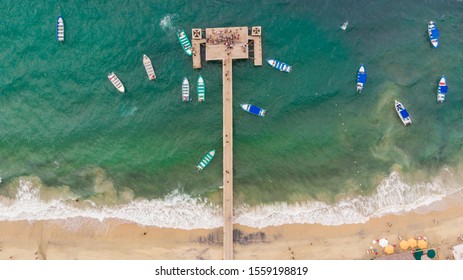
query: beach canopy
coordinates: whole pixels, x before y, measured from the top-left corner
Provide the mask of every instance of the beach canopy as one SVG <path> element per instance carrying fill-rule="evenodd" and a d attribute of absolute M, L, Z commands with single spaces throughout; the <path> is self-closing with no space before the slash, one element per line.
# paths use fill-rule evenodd
<path fill-rule="evenodd" d="M 417 242 L 416 239 L 412 238 L 409 238 L 408 241 L 409 246 L 412 248 L 416 247 L 417 246 Z"/>
<path fill-rule="evenodd" d="M 431 249 L 432 250 L 428 250 L 427 252 L 427 256 L 430 258 L 434 258 L 436 255 L 436 251 Z"/>
<path fill-rule="evenodd" d="M 407 240 L 401 240 L 400 244 L 400 248 L 403 250 L 407 250 L 410 246 Z"/>
<path fill-rule="evenodd" d="M 388 240 L 385 238 L 381 238 L 378 242 L 379 245 L 384 248 L 385 247 L 388 245 Z"/>
<path fill-rule="evenodd" d="M 425 249 L 427 246 L 427 241 L 423 239 L 419 239 L 417 244 L 420 249 Z"/>
<path fill-rule="evenodd" d="M 394 251 L 394 247 L 392 245 L 388 244 L 384 249 L 386 254 L 392 254 Z"/>

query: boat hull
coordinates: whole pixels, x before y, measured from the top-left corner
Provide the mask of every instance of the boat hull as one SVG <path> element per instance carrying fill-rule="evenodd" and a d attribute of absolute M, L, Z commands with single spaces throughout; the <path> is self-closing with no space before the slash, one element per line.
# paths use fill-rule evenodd
<path fill-rule="evenodd" d="M 395 100 L 395 109 L 399 117 L 405 126 L 407 126 L 411 124 L 412 122 L 407 110 L 404 107 L 399 101 Z"/>
<path fill-rule="evenodd" d="M 266 115 L 266 110 L 251 104 L 240 104 L 241 108 L 245 111 L 249 113 L 257 116 L 261 116 L 262 117 Z"/>
<path fill-rule="evenodd" d="M 143 62 L 146 72 L 148 76 L 149 80 L 154 80 L 156 77 L 156 75 L 150 59 L 148 56 L 144 55 L 143 58 Z"/>
<path fill-rule="evenodd" d="M 114 72 L 113 72 L 108 75 L 108 78 L 111 82 L 116 88 L 118 90 L 123 93 L 124 91 L 125 93 L 125 88 L 121 81 L 119 79 L 115 74 Z"/>
<path fill-rule="evenodd" d="M 439 38 L 440 36 L 439 31 L 433 21 L 430 21 L 428 24 L 428 35 L 431 43 L 434 48 L 437 48 L 439 45 Z"/>
<path fill-rule="evenodd" d="M 367 75 L 365 66 L 362 63 L 358 71 L 357 80 L 357 90 L 360 94 L 362 92 L 366 83 Z"/>
<path fill-rule="evenodd" d="M 189 56 L 193 55 L 192 54 L 192 46 L 190 41 L 185 31 L 184 30 L 181 30 L 177 31 L 177 36 L 180 43 L 185 53 Z"/>
<path fill-rule="evenodd" d="M 204 156 L 198 164 L 197 167 L 197 171 L 201 171 L 208 166 L 209 162 L 210 163 L 214 157 L 216 152 L 215 150 L 211 150 Z"/>
<path fill-rule="evenodd" d="M 283 62 L 273 59 L 268 59 L 267 61 L 269 65 L 276 69 L 281 71 L 284 72 L 290 73 L 292 70 L 292 66 L 290 66 Z"/>
<path fill-rule="evenodd" d="M 64 42 L 64 21 L 62 17 L 60 15 L 57 19 L 56 33 L 57 39 L 60 43 Z"/>
<path fill-rule="evenodd" d="M 448 87 L 445 76 L 442 76 L 440 80 L 438 85 L 437 96 L 437 102 L 439 103 L 443 103 L 445 100 L 448 89 Z"/>
<path fill-rule="evenodd" d="M 187 102 L 189 102 L 190 101 L 189 96 L 190 91 L 189 82 L 187 78 L 185 76 L 182 83 L 182 101 Z"/>
<path fill-rule="evenodd" d="M 201 75 L 198 78 L 197 85 L 198 101 L 200 102 L 204 102 L 205 100 L 205 96 L 206 92 L 204 80 Z"/>

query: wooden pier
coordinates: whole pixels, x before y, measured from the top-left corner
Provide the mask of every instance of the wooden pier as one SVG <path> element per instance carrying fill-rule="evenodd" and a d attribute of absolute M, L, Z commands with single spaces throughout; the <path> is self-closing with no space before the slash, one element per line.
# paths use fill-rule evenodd
<path fill-rule="evenodd" d="M 206 61 L 221 60 L 223 72 L 222 74 L 223 84 L 223 213 L 224 217 L 223 238 L 223 260 L 229 260 L 233 259 L 233 113 L 233 109 L 232 64 L 234 59 L 249 59 L 250 44 L 254 53 L 254 66 L 262 66 L 262 60 L 261 31 L 261 26 L 255 26 L 251 28 L 243 27 L 207 28 L 204 33 L 202 29 L 192 29 L 193 67 L 195 69 L 201 68 L 201 45 L 205 46 L 205 51 Z"/>

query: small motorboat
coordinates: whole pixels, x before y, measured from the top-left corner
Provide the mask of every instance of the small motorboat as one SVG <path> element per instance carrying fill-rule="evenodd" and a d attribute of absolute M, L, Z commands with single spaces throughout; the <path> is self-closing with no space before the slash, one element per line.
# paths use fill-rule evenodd
<path fill-rule="evenodd" d="M 189 56 L 193 55 L 192 54 L 192 46 L 190 41 L 185 31 L 183 30 L 178 30 L 177 32 L 177 36 L 180 43 L 185 53 Z"/>
<path fill-rule="evenodd" d="M 292 71 L 292 67 L 283 62 L 273 59 L 268 59 L 267 61 L 269 65 L 276 69 L 277 69 L 284 72 L 288 72 L 288 73 Z"/>
<path fill-rule="evenodd" d="M 436 48 L 439 46 L 439 40 L 438 40 L 440 36 L 439 31 L 433 21 L 430 21 L 428 24 L 428 32 L 429 38 L 433 47 Z"/>
<path fill-rule="evenodd" d="M 56 31 L 57 39 L 60 43 L 64 42 L 64 21 L 62 17 L 63 16 L 58 16 L 57 20 L 57 24 Z"/>
<path fill-rule="evenodd" d="M 341 29 L 345 31 L 346 30 L 348 25 L 348 21 L 345 21 L 340 27 Z"/>
<path fill-rule="evenodd" d="M 112 73 L 108 74 L 108 78 L 115 87 L 121 92 L 125 92 L 125 90 L 124 86 L 120 80 L 119 79 L 114 72 L 110 72 Z"/>
<path fill-rule="evenodd" d="M 439 103 L 443 103 L 445 100 L 448 89 L 448 86 L 446 81 L 446 77 L 443 75 L 440 80 L 438 85 L 437 96 L 437 102 Z"/>
<path fill-rule="evenodd" d="M 266 115 L 266 110 L 261 108 L 254 105 L 248 104 L 240 104 L 241 108 L 247 112 L 248 112 L 254 115 L 263 117 L 264 116 Z"/>
<path fill-rule="evenodd" d="M 188 79 L 186 78 L 188 77 L 184 77 L 182 84 L 182 101 L 187 102 L 191 101 L 190 100 L 189 96 L 190 92 L 190 88 Z"/>
<path fill-rule="evenodd" d="M 152 65 L 152 63 L 149 57 L 144 54 L 143 57 L 143 62 L 146 72 L 148 76 L 149 80 L 153 80 L 157 77 L 156 76 L 154 69 Z"/>
<path fill-rule="evenodd" d="M 361 64 L 361 65 L 358 71 L 357 80 L 357 90 L 360 94 L 361 93 L 366 83 L 367 76 L 366 69 L 364 65 L 365 64 Z"/>
<path fill-rule="evenodd" d="M 198 101 L 201 102 L 205 101 L 205 97 L 206 91 L 204 80 L 201 75 L 199 75 L 197 83 L 197 87 Z"/>
<path fill-rule="evenodd" d="M 197 171 L 201 171 L 211 162 L 214 157 L 216 152 L 215 150 L 211 150 L 206 154 L 198 164 L 197 167 Z"/>
<path fill-rule="evenodd" d="M 395 108 L 397 113 L 405 126 L 407 126 L 411 124 L 412 122 L 408 112 L 407 111 L 403 105 L 399 101 L 395 100 Z"/>

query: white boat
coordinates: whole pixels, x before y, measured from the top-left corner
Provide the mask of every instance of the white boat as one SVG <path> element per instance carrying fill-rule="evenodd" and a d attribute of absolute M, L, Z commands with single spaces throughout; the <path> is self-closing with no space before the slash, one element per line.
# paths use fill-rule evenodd
<path fill-rule="evenodd" d="M 341 29 L 345 31 L 346 30 L 348 25 L 348 21 L 345 21 L 340 27 Z"/>
<path fill-rule="evenodd" d="M 288 72 L 289 74 L 292 70 L 292 67 L 285 63 L 275 59 L 267 59 L 268 64 L 274 68 L 284 72 Z"/>
<path fill-rule="evenodd" d="M 149 80 L 154 80 L 156 77 L 156 75 L 150 59 L 149 57 L 144 54 L 143 57 L 143 63 L 148 76 Z"/>
<path fill-rule="evenodd" d="M 114 72 L 110 72 L 112 73 L 108 74 L 108 78 L 115 87 L 121 92 L 125 92 L 125 90 L 124 86 L 120 80 L 119 79 Z"/>
<path fill-rule="evenodd" d="M 428 33 L 430 41 L 433 47 L 436 48 L 439 46 L 439 40 L 440 34 L 438 29 L 433 21 L 430 21 L 428 24 Z"/>
<path fill-rule="evenodd" d="M 190 88 L 188 79 L 185 77 L 184 77 L 182 85 L 182 101 L 187 102 L 191 101 L 190 100 L 189 98 Z"/>
<path fill-rule="evenodd" d="M 64 22 L 62 17 L 60 15 L 57 19 L 57 27 L 56 31 L 57 39 L 61 44 L 64 40 Z"/>
<path fill-rule="evenodd" d="M 403 105 L 399 101 L 395 100 L 395 108 L 398 115 L 402 121 L 405 126 L 407 126 L 411 124 L 412 122 L 408 112 L 407 111 Z"/>

